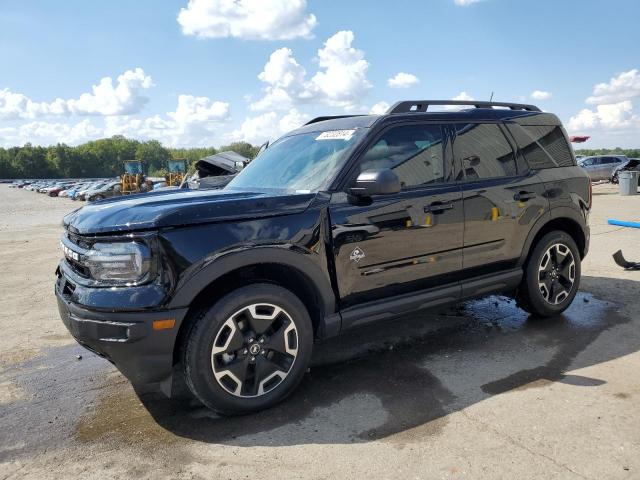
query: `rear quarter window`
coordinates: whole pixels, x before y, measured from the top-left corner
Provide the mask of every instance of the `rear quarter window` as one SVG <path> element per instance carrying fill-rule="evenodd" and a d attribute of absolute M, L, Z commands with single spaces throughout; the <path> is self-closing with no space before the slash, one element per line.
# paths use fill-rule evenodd
<path fill-rule="evenodd" d="M 575 165 L 574 157 L 563 130 L 560 126 L 542 125 L 538 126 L 528 125 L 522 126 L 515 124 L 507 124 L 507 127 L 516 141 L 520 149 L 531 168 L 536 169 L 571 166 Z"/>

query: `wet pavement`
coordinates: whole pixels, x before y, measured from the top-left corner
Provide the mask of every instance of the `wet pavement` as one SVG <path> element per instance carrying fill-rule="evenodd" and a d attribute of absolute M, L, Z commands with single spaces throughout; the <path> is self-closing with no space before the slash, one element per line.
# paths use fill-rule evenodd
<path fill-rule="evenodd" d="M 445 426 L 448 414 L 511 390 L 537 388 L 554 381 L 587 388 L 604 384 L 601 379 L 565 374 L 578 355 L 603 332 L 629 321 L 617 313 L 615 305 L 581 292 L 565 315 L 550 319 L 531 319 L 507 297 L 490 297 L 433 315 L 419 314 L 364 328 L 317 346 L 313 365 L 300 387 L 287 401 L 275 408 L 254 415 L 229 418 L 217 416 L 186 395 L 171 400 L 156 392 L 133 391 L 127 382 L 106 361 L 76 345 L 47 349 L 37 359 L 10 367 L 0 374 L 0 381 L 16 385 L 26 398 L 0 407 L 0 460 L 5 461 L 60 447 L 62 443 L 122 442 L 152 449 L 158 441 L 177 443 L 180 437 L 201 442 L 241 446 L 273 446 L 330 443 L 370 442 L 394 436 L 393 441 L 411 441 L 410 435 L 399 435 L 429 423 L 433 432 Z M 591 362 L 604 362 L 639 349 L 640 345 L 632 342 L 616 351 L 605 351 Z"/>

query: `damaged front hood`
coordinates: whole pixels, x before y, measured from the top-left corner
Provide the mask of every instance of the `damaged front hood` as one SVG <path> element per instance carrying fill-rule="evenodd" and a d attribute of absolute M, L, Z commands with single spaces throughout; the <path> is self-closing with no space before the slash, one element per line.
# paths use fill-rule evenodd
<path fill-rule="evenodd" d="M 316 195 L 309 193 L 284 193 L 244 192 L 228 190 L 197 190 L 181 189 L 118 197 L 89 204 L 65 216 L 63 222 L 65 227 L 74 233 L 83 234 L 94 234 L 155 229 L 221 221 L 234 221 L 303 212 L 309 205 Z"/>

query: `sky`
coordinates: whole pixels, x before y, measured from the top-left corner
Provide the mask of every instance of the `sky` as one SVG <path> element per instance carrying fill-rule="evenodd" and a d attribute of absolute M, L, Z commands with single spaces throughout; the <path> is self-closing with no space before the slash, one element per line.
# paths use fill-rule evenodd
<path fill-rule="evenodd" d="M 156 139 L 173 147 L 217 146 L 242 140 L 257 144 L 274 139 L 317 115 L 383 113 L 394 101 L 414 99 L 471 99 L 504 101 L 532 103 L 559 116 L 570 133 L 592 136 L 582 148 L 640 148 L 640 40 L 637 27 L 640 10 L 639 0 L 397 0 L 392 2 L 364 0 L 20 0 L 0 0 L 0 146 L 66 143 L 72 145 L 117 134 L 142 140 Z"/>

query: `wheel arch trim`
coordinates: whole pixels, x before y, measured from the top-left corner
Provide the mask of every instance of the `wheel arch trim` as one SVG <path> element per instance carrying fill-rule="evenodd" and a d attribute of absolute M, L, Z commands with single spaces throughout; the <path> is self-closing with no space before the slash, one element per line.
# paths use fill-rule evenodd
<path fill-rule="evenodd" d="M 188 307 L 198 294 L 222 276 L 243 268 L 267 263 L 280 265 L 294 269 L 310 279 L 318 292 L 322 302 L 325 315 L 330 315 L 336 313 L 336 299 L 328 277 L 308 256 L 312 255 L 294 249 L 277 246 L 263 246 L 224 254 L 203 264 L 197 271 L 189 276 L 181 285 L 179 284 L 169 303 L 171 309 L 177 305 Z"/>
<path fill-rule="evenodd" d="M 578 246 L 580 255 L 584 257 L 588 251 L 589 235 L 589 229 L 584 218 L 575 208 L 563 207 L 551 209 L 550 216 L 545 215 L 538 220 L 530 231 L 523 247 L 517 266 L 523 266 L 528 258 L 535 241 L 540 235 L 541 232 L 550 225 L 557 225 L 558 229 L 571 234 L 570 230 L 579 230 L 583 236 L 583 245 L 580 245 L 581 242 L 575 239 Z"/>

